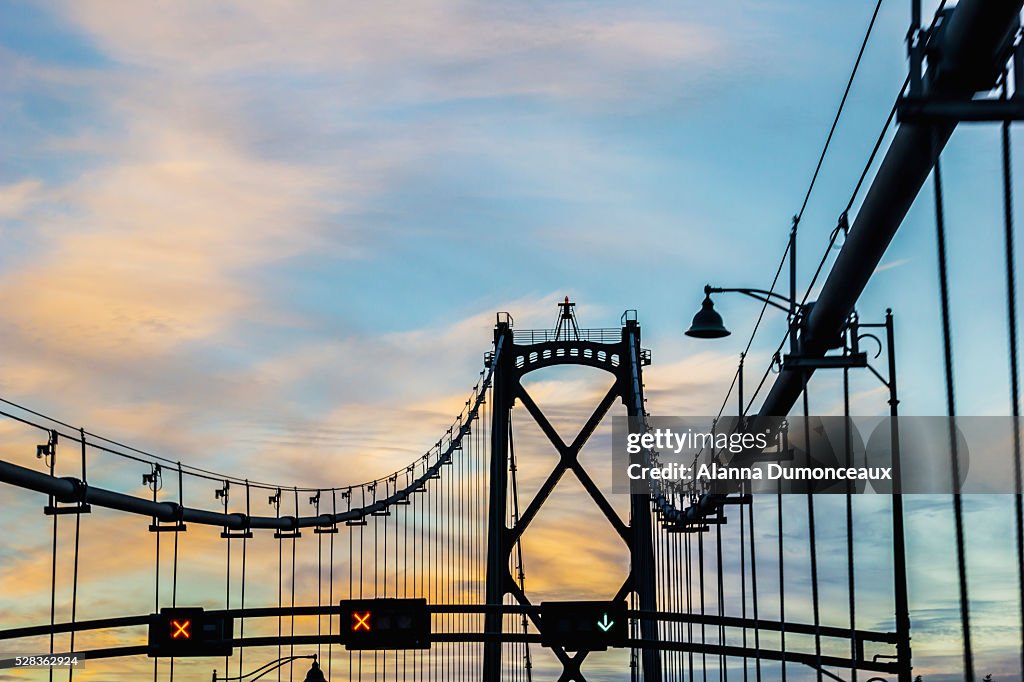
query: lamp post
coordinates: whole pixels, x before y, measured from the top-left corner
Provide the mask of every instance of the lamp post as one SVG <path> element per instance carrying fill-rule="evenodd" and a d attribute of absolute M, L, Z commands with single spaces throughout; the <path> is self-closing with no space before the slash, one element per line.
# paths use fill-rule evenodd
<path fill-rule="evenodd" d="M 708 285 L 704 287 L 705 299 L 685 334 L 691 337 L 709 339 L 726 337 L 730 334 L 720 314 L 714 310 L 711 293 L 740 293 L 787 312 L 790 317 L 790 338 L 792 353 L 785 356 L 783 368 L 804 372 L 816 369 L 837 369 L 866 368 L 888 389 L 891 426 L 891 448 L 894 484 L 892 514 L 892 536 L 894 567 L 894 601 L 897 636 L 897 660 L 900 665 L 900 680 L 909 680 L 911 672 L 910 627 L 906 567 L 905 531 L 899 447 L 898 402 L 893 318 L 891 309 L 887 309 L 884 323 L 861 323 L 855 313 L 851 314 L 835 339 L 827 345 L 829 349 L 844 348 L 842 355 L 806 356 L 800 354 L 796 338 L 797 329 L 807 318 L 814 303 L 798 304 L 792 299 L 766 290 L 743 288 L 721 288 Z M 861 334 L 863 328 L 879 328 L 884 330 L 888 364 L 886 375 L 879 372 L 867 361 L 867 354 L 860 350 L 859 341 L 867 336 L 878 342 L 880 355 L 884 343 L 871 333 Z M 741 355 L 739 373 L 740 417 L 743 418 L 743 355 Z M 777 301 L 787 302 L 788 308 Z M 849 346 L 846 338 L 849 333 Z"/>
<path fill-rule="evenodd" d="M 253 682 L 295 660 L 302 659 L 312 659 L 312 663 L 304 678 L 304 682 L 328 682 L 318 664 L 317 655 L 300 655 L 284 657 L 270 662 L 251 672 L 244 675 L 229 677 L 217 677 L 217 670 L 213 670 L 212 682 L 235 682 L 246 680 Z"/>

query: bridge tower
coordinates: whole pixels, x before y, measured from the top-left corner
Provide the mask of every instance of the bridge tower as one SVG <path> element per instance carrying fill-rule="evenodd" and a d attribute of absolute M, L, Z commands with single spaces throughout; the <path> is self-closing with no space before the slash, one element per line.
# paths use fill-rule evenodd
<path fill-rule="evenodd" d="M 619 329 L 579 329 L 572 304 L 566 296 L 554 330 L 513 330 L 513 320 L 507 313 L 499 313 L 494 331 L 492 415 L 486 590 L 487 605 L 499 607 L 509 593 L 523 606 L 531 605 L 528 596 L 514 579 L 510 570 L 511 552 L 565 473 L 574 473 L 596 506 L 618 534 L 630 553 L 630 572 L 614 598 L 619 601 L 633 595 L 640 611 L 657 611 L 650 497 L 643 495 L 631 495 L 629 519 L 623 521 L 598 488 L 578 458 L 581 451 L 617 399 L 625 404 L 628 416 L 636 416 L 644 398 L 641 367 L 650 363 L 650 353 L 640 348 L 640 327 L 634 310 L 625 312 Z M 583 365 L 610 372 L 616 379 L 571 443 L 564 442 L 522 384 L 523 377 L 533 371 L 557 365 Z M 506 522 L 509 491 L 509 453 L 511 410 L 517 401 L 528 411 L 558 453 L 559 460 L 515 524 L 510 528 Z M 502 647 L 498 637 L 484 645 L 483 682 L 500 682 Z M 553 650 L 564 668 L 560 680 L 585 680 L 580 667 L 589 651 L 572 654 L 558 647 Z M 642 648 L 640 662 L 644 681 L 661 682 L 661 662 L 656 648 Z M 503 614 L 496 608 L 485 615 L 485 630 L 489 635 L 502 633 Z M 637 633 L 642 640 L 653 643 L 659 638 L 655 621 L 641 620 Z M 536 616 L 531 616 L 534 626 L 543 633 L 543 625 Z"/>

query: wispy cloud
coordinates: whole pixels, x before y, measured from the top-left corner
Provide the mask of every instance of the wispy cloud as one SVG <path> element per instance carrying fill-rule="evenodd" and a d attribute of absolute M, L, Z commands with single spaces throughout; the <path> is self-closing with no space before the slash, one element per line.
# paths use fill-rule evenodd
<path fill-rule="evenodd" d="M 0 219 L 9 219 L 23 216 L 35 200 L 39 199 L 39 194 L 42 184 L 39 180 L 31 179 L 26 179 L 12 184 L 0 187 Z"/>
<path fill-rule="evenodd" d="M 877 273 L 901 267 L 910 262 L 910 259 L 897 259 L 880 264 L 875 270 L 875 273 Z"/>

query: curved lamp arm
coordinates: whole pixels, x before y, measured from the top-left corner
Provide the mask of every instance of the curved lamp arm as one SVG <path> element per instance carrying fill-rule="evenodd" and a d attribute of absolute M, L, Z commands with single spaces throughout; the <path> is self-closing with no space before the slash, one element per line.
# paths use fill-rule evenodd
<path fill-rule="evenodd" d="M 790 313 L 792 309 L 799 310 L 801 306 L 796 304 L 787 297 L 772 291 L 753 288 L 731 288 L 713 287 L 707 284 L 704 289 L 705 296 L 715 293 L 740 293 L 784 311 Z M 786 302 L 785 306 L 776 300 Z"/>
<path fill-rule="evenodd" d="M 297 655 L 286 657 L 272 661 L 251 672 L 244 675 L 229 677 L 217 677 L 215 670 L 212 677 L 212 682 L 231 682 L 245 680 L 249 680 L 253 682 L 295 660 L 304 659 L 312 659 L 316 661 L 317 655 Z"/>

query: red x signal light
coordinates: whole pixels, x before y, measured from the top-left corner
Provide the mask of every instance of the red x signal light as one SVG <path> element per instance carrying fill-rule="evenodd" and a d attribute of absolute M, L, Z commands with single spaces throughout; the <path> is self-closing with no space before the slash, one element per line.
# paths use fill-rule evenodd
<path fill-rule="evenodd" d="M 192 624 L 191 620 L 187 619 L 180 620 L 178 619 L 170 619 L 171 637 L 172 640 L 177 639 L 190 640 L 192 636 L 191 628 Z"/>
<path fill-rule="evenodd" d="M 368 611 L 361 612 L 353 611 L 352 614 L 352 618 L 353 622 L 352 627 L 352 632 L 364 631 L 369 632 L 371 631 L 370 620 L 372 612 Z"/>
<path fill-rule="evenodd" d="M 173 607 L 162 609 L 150 617 L 147 653 L 152 657 L 230 656 L 232 651 L 233 621 L 231 617 L 222 613 L 207 613 L 202 607 Z"/>
<path fill-rule="evenodd" d="M 385 650 L 430 648 L 430 616 L 425 599 L 372 598 L 368 599 L 341 601 L 340 606 L 342 622 L 349 622 L 348 630 L 341 633 L 341 642 L 350 650 Z"/>

